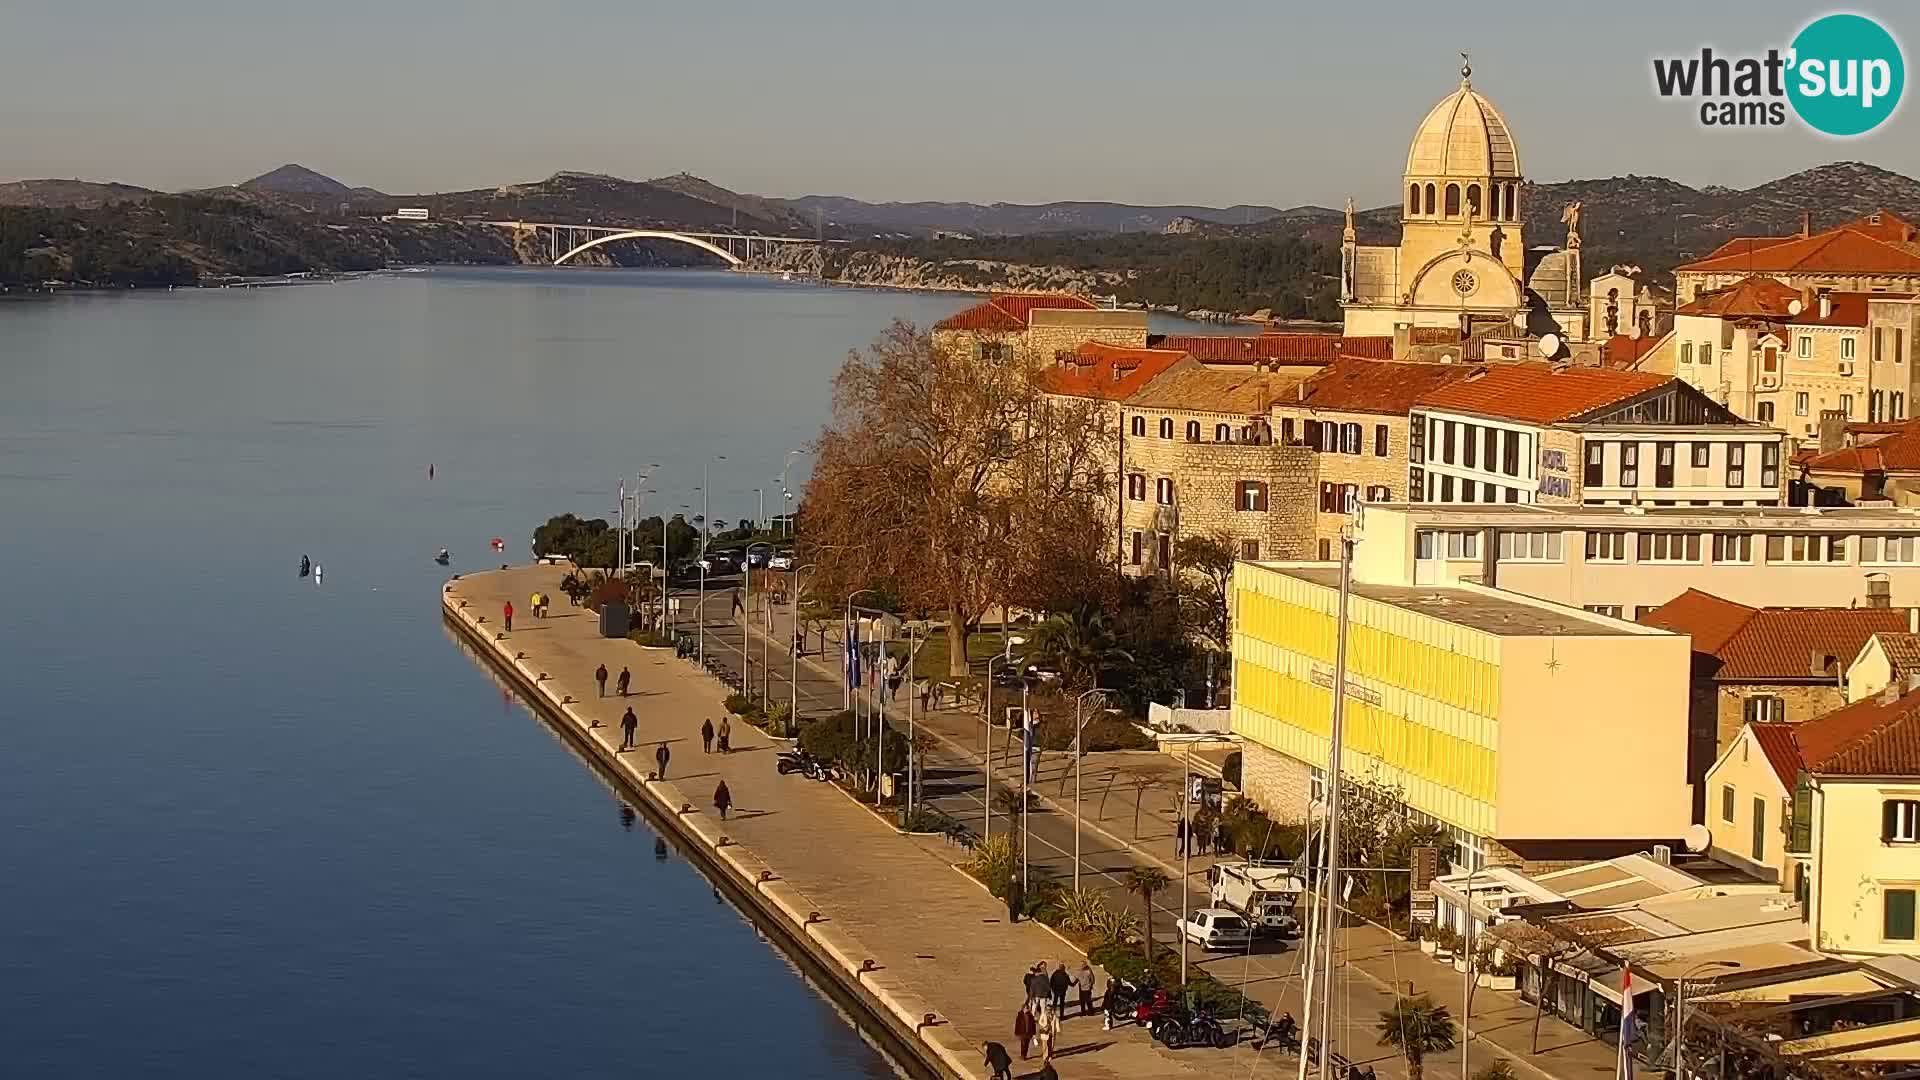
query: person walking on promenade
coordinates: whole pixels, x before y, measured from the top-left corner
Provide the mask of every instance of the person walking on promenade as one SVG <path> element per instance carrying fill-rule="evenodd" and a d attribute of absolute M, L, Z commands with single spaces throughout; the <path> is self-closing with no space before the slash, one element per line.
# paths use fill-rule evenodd
<path fill-rule="evenodd" d="M 715 731 L 712 721 L 709 717 L 703 721 L 700 732 L 703 748 L 703 753 L 712 753 Z"/>
<path fill-rule="evenodd" d="M 536 590 L 529 595 L 529 612 L 533 617 L 537 619 L 541 617 L 540 599 L 540 593 Z"/>
<path fill-rule="evenodd" d="M 1184 816 L 1176 823 L 1175 837 L 1176 841 L 1176 856 L 1184 856 L 1186 852 L 1188 830 L 1186 820 Z"/>
<path fill-rule="evenodd" d="M 1006 1047 L 998 1042 L 989 1040 L 984 1043 L 984 1062 L 991 1070 L 991 1080 L 1012 1080 L 1012 1059 Z"/>
<path fill-rule="evenodd" d="M 1023 1061 L 1028 1059 L 1035 1032 L 1035 1019 L 1028 1004 L 1023 1003 L 1016 1015 L 1014 1026 L 1014 1034 L 1020 1045 L 1020 1057 Z"/>
<path fill-rule="evenodd" d="M 1026 1006 L 1030 1011 L 1049 996 L 1050 990 L 1045 970 L 1044 963 L 1032 965 L 1023 977 L 1023 993 Z"/>
<path fill-rule="evenodd" d="M 1078 989 L 1078 997 L 1082 1016 L 1092 1016 L 1095 988 L 1095 976 L 1089 962 L 1084 961 L 1074 981 Z"/>
<path fill-rule="evenodd" d="M 628 729 L 631 725 L 637 727 L 637 718 L 630 706 L 625 711 L 621 719 L 621 725 L 623 730 Z M 597 719 L 589 726 L 597 726 Z"/>
<path fill-rule="evenodd" d="M 1072 977 L 1067 973 L 1064 963 L 1058 963 L 1048 980 L 1051 1004 L 1057 1013 L 1064 1015 L 1068 992 L 1073 983 Z"/>
<path fill-rule="evenodd" d="M 726 782 L 722 779 L 717 785 L 713 795 L 713 802 L 723 820 L 727 819 L 728 812 L 732 804 L 732 797 Z"/>
<path fill-rule="evenodd" d="M 1020 914 L 1024 906 L 1024 891 L 1017 876 L 1009 881 L 1005 898 L 1007 908 L 1009 925 L 1019 923 Z"/>
<path fill-rule="evenodd" d="M 620 722 L 622 733 L 622 742 L 620 748 L 622 752 L 635 748 L 635 735 L 637 728 L 637 718 L 630 707 L 623 715 Z"/>
<path fill-rule="evenodd" d="M 503 605 L 503 612 L 505 627 L 507 631 L 511 632 L 514 613 L 514 608 L 510 600 Z"/>
<path fill-rule="evenodd" d="M 667 775 L 667 768 L 671 755 L 667 742 L 663 741 L 658 744 L 655 753 L 659 778 L 665 779 Z"/>
<path fill-rule="evenodd" d="M 730 715 L 722 717 L 717 729 L 718 749 L 721 754 L 730 753 L 730 745 L 731 723 Z"/>
<path fill-rule="evenodd" d="M 603 663 L 596 668 L 594 673 L 594 677 L 598 687 L 599 696 L 604 698 L 607 683 L 609 676 L 609 672 Z"/>
<path fill-rule="evenodd" d="M 631 672 L 624 665 L 616 679 L 617 694 L 622 697 L 628 696 L 631 677 Z"/>
<path fill-rule="evenodd" d="M 1050 1001 L 1043 1001 L 1035 1013 L 1035 1036 L 1041 1046 L 1043 1062 L 1050 1062 L 1060 1030 L 1060 1014 Z"/>

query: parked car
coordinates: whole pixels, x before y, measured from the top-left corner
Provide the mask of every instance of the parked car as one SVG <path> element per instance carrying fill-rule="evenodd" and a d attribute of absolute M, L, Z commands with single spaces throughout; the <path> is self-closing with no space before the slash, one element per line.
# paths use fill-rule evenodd
<path fill-rule="evenodd" d="M 1242 916 L 1227 908 L 1211 907 L 1196 910 L 1178 924 L 1180 932 L 1190 942 L 1207 950 L 1233 950 L 1248 948 L 1251 939 L 1248 925 Z"/>
<path fill-rule="evenodd" d="M 710 575 L 729 573 L 737 569 L 737 564 L 730 553 L 713 551 L 698 560 L 696 565 Z"/>
<path fill-rule="evenodd" d="M 769 552 L 764 549 L 756 549 L 748 552 L 746 556 L 747 565 L 754 568 L 762 568 L 768 566 Z"/>
<path fill-rule="evenodd" d="M 793 569 L 794 561 L 792 554 L 785 552 L 781 552 L 772 556 L 768 563 L 769 569 L 785 571 Z"/>

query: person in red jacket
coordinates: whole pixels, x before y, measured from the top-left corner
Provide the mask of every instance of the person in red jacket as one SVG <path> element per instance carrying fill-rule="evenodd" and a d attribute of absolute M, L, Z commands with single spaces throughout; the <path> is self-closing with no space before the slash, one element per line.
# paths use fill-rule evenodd
<path fill-rule="evenodd" d="M 514 609 L 511 601 L 507 601 L 503 607 L 503 612 L 506 630 L 511 632 Z"/>

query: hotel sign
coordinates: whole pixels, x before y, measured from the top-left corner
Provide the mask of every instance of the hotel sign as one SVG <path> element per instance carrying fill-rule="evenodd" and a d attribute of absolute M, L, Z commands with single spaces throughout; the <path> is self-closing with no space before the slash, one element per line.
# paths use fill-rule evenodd
<path fill-rule="evenodd" d="M 1571 498 L 1572 494 L 1570 475 L 1565 451 L 1560 449 L 1542 449 L 1539 454 L 1539 478 L 1537 490 L 1540 495 L 1562 498 Z"/>
<path fill-rule="evenodd" d="M 1349 678 L 1345 685 L 1346 696 L 1374 706 L 1379 706 L 1382 700 L 1379 693 L 1365 687 L 1357 685 Z M 1311 681 L 1315 684 L 1331 691 L 1336 683 L 1332 669 L 1316 664 L 1311 673 Z"/>

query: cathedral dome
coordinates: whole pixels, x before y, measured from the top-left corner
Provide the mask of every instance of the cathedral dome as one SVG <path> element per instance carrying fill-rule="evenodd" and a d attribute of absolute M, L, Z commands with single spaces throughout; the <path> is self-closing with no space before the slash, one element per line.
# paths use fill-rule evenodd
<path fill-rule="evenodd" d="M 1468 69 L 1464 68 L 1459 89 L 1438 103 L 1421 123 L 1411 143 L 1406 169 L 1407 177 L 1520 178 L 1517 151 L 1507 124 L 1495 105 L 1471 87 Z"/>

